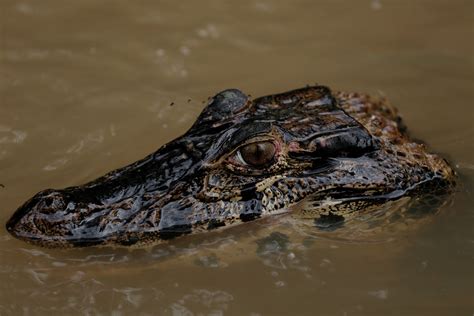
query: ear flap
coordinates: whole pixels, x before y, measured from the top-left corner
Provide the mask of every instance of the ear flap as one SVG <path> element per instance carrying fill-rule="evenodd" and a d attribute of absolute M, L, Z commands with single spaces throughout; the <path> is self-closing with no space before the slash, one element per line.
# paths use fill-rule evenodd
<path fill-rule="evenodd" d="M 237 89 L 227 89 L 215 95 L 209 102 L 207 106 L 203 111 L 195 124 L 199 124 L 222 120 L 227 118 L 242 110 L 248 103 L 248 96 L 244 94 L 244 93 Z"/>

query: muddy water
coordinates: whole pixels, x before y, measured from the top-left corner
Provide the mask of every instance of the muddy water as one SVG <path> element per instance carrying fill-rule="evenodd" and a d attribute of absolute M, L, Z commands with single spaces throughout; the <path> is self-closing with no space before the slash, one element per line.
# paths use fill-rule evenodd
<path fill-rule="evenodd" d="M 473 35 L 474 1 L 319 1 L 188 1 L 1 1 L 0 6 L 1 45 L 0 86 L 0 315 L 319 315 L 470 315 L 474 314 L 473 223 L 474 148 Z M 251 223 L 226 232 L 187 238 L 163 247 L 130 250 L 114 249 L 51 250 L 32 247 L 9 236 L 3 225 L 17 207 L 39 190 L 79 184 L 143 157 L 187 130 L 202 108 L 204 99 L 222 89 L 236 87 L 254 96 L 283 91 L 316 82 L 346 90 L 386 94 L 400 109 L 413 134 L 450 158 L 460 174 L 460 184 L 454 197 L 428 220 L 378 235 L 353 232 L 350 239 L 316 235 L 307 229 L 299 230 L 286 218 Z"/>

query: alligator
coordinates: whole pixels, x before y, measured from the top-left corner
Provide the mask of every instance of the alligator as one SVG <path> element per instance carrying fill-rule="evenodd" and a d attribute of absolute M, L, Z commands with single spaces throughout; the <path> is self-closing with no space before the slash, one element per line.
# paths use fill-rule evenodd
<path fill-rule="evenodd" d="M 182 136 L 166 144 L 145 158 L 83 185 L 57 190 L 50 189 L 39 192 L 17 210 L 6 224 L 7 229 L 13 236 L 33 244 L 46 247 L 78 247 L 98 245 L 142 245 L 159 242 L 183 235 L 220 229 L 271 215 L 290 212 L 293 206 L 310 199 L 312 207 L 309 213 L 316 223 L 339 223 L 371 206 L 422 193 L 446 192 L 454 187 L 456 175 L 446 160 L 435 154 L 429 153 L 426 145 L 411 138 L 395 107 L 384 98 L 375 98 L 366 94 L 339 92 L 332 92 L 328 87 L 317 85 L 253 99 L 237 89 L 225 90 L 212 97 L 191 128 Z"/>

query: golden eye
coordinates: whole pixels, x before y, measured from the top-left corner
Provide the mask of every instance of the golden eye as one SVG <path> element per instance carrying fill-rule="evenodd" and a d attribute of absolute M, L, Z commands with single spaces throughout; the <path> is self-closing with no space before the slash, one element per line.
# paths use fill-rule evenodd
<path fill-rule="evenodd" d="M 276 152 L 276 147 L 272 142 L 266 141 L 264 142 L 258 142 L 249 144 L 244 146 L 239 149 L 238 154 L 244 163 L 253 167 L 265 167 L 272 163 L 274 159 Z"/>

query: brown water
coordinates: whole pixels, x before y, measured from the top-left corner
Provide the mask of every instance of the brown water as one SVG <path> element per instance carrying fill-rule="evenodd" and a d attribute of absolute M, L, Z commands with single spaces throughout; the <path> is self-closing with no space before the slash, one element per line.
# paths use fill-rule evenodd
<path fill-rule="evenodd" d="M 474 89 L 474 1 L 414 1 L 232 1 L 58 1 L 1 1 L 0 6 L 1 45 L 0 84 L 0 184 L 0 272 L 0 315 L 418 315 L 472 315 L 474 311 L 474 214 L 473 210 L 474 154 Z M 360 236 L 349 241 L 300 231 L 283 219 L 251 223 L 226 232 L 186 238 L 168 246 L 134 250 L 103 248 L 52 250 L 37 248 L 11 238 L 3 225 L 17 207 L 39 190 L 80 184 L 147 155 L 188 128 L 203 107 L 202 101 L 220 90 L 235 87 L 255 96 L 279 92 L 317 82 L 342 90 L 381 93 L 399 107 L 412 133 L 452 159 L 461 178 L 454 199 L 428 220 L 408 229 L 398 229 L 388 237 Z"/>

